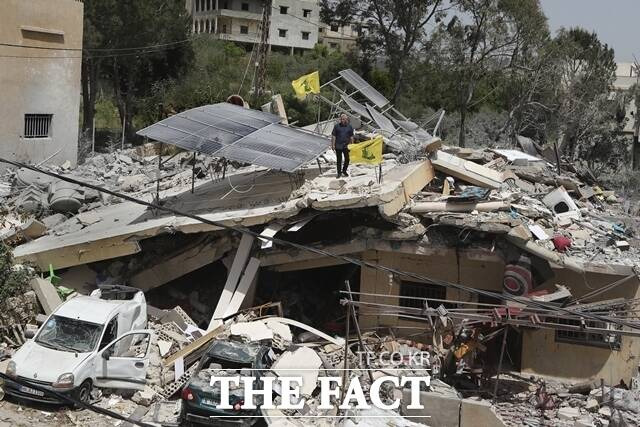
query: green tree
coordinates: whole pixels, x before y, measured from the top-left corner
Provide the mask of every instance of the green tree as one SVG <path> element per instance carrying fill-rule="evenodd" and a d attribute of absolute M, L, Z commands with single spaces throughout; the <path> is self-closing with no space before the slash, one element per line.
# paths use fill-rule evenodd
<path fill-rule="evenodd" d="M 360 34 L 358 41 L 363 56 L 370 58 L 384 56 L 394 85 L 391 95 L 393 103 L 400 98 L 405 81 L 405 73 L 408 66 L 413 59 L 417 47 L 425 42 L 427 35 L 427 26 L 433 22 L 439 22 L 447 11 L 442 0 L 322 0 L 322 18 L 326 23 L 337 22 L 344 24 L 355 25 L 359 28 Z"/>
<path fill-rule="evenodd" d="M 193 56 L 189 39 L 190 27 L 190 19 L 183 2 L 160 0 L 130 1 L 103 0 L 85 0 L 86 19 L 85 50 L 86 61 L 90 66 L 82 67 L 85 74 L 84 79 L 91 89 L 96 86 L 96 79 L 102 78 L 109 82 L 113 91 L 120 118 L 125 124 L 129 139 L 134 133 L 132 119 L 136 113 L 137 104 L 133 101 L 151 94 L 154 85 L 165 79 L 178 77 L 190 62 Z M 85 97 L 87 110 L 94 111 L 95 91 L 91 90 Z M 95 73 L 91 73 L 91 66 L 97 67 Z"/>
<path fill-rule="evenodd" d="M 455 89 L 460 127 L 458 141 L 460 146 L 465 146 L 465 137 L 467 117 L 471 107 L 484 99 L 477 97 L 477 89 L 492 80 L 498 82 L 496 76 L 504 73 L 514 65 L 522 55 L 526 55 L 527 49 L 532 40 L 547 32 L 546 19 L 537 0 L 455 0 L 454 5 L 455 14 L 450 21 L 439 25 L 431 40 L 436 50 L 441 65 L 449 68 L 451 77 L 455 83 Z"/>

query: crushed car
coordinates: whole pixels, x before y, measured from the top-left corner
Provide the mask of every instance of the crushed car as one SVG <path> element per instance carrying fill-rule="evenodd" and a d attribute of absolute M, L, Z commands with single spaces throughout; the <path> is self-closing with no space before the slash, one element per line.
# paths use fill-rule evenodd
<path fill-rule="evenodd" d="M 275 356 L 272 349 L 268 346 L 257 343 L 244 343 L 227 339 L 214 341 L 201 358 L 191 378 L 181 391 L 181 420 L 186 423 L 191 423 L 215 425 L 234 425 L 251 426 L 261 418 L 260 406 L 262 402 L 258 396 L 255 402 L 258 409 L 242 409 L 245 403 L 244 388 L 241 384 L 235 386 L 231 383 L 229 391 L 229 404 L 234 408 L 226 410 L 216 408 L 220 403 L 220 383 L 211 385 L 211 377 L 240 376 L 251 376 L 256 378 L 254 389 L 261 388 L 260 379 L 271 365 Z"/>
<path fill-rule="evenodd" d="M 148 365 L 148 352 L 151 339 L 151 331 L 147 329 L 147 307 L 143 292 L 136 288 L 111 285 L 94 290 L 90 296 L 78 296 L 67 301 L 55 310 L 32 337 L 15 353 L 8 364 L 5 374 L 8 378 L 3 385 L 6 394 L 25 399 L 49 403 L 68 403 L 64 396 L 86 403 L 90 402 L 92 387 L 105 387 L 121 389 L 143 389 Z"/>

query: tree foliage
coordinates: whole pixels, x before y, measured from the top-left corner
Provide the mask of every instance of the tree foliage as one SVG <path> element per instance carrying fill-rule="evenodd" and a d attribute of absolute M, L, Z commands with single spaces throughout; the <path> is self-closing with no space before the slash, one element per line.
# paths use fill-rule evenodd
<path fill-rule="evenodd" d="M 137 112 L 134 100 L 144 98 L 150 94 L 155 83 L 180 76 L 193 58 L 189 37 L 190 29 L 190 18 L 182 1 L 151 0 L 124 2 L 114 0 L 85 0 L 85 20 L 84 55 L 87 66 L 83 67 L 84 78 L 93 87 L 97 86 L 97 79 L 102 79 L 109 83 L 114 95 L 121 120 L 125 121 L 130 136 L 133 132 L 132 119 Z M 94 110 L 95 96 L 92 100 L 85 96 L 86 109 Z"/>
<path fill-rule="evenodd" d="M 443 0 L 322 0 L 322 17 L 326 23 L 337 22 L 343 25 L 355 25 L 360 33 L 358 42 L 363 56 L 367 58 L 375 58 L 382 54 L 385 58 L 394 86 L 391 96 L 393 101 L 398 100 L 405 82 L 405 73 L 407 66 L 415 57 L 416 48 L 426 43 L 428 25 L 438 22 L 444 16 L 446 9 Z"/>

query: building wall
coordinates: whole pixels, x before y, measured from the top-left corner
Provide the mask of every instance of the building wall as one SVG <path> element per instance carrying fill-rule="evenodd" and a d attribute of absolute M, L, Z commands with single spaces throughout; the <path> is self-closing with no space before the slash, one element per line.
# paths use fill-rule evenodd
<path fill-rule="evenodd" d="M 342 52 L 346 52 L 355 49 L 357 41 L 358 35 L 355 25 L 349 24 L 343 26 L 339 26 L 336 31 L 332 30 L 332 25 L 321 24 L 319 31 L 319 43 L 333 49 L 336 49 Z"/>
<path fill-rule="evenodd" d="M 622 337 L 621 347 L 619 351 L 577 344 L 555 343 L 555 330 L 519 328 L 523 333 L 522 356 L 521 364 L 523 372 L 545 376 L 564 377 L 570 379 L 604 378 L 607 383 L 618 383 L 622 378 L 628 383 L 629 378 L 636 373 L 640 358 L 640 338 Z M 370 251 L 363 254 L 364 259 L 386 266 L 480 289 L 498 292 L 502 291 L 504 263 L 499 256 L 473 250 L 459 251 L 452 249 L 440 249 L 420 255 L 394 252 Z M 381 294 L 389 297 L 381 298 L 362 296 L 362 301 L 399 305 L 400 277 L 390 279 L 388 275 L 370 268 L 363 268 L 361 272 L 361 292 Z M 593 289 L 618 280 L 620 276 L 588 273 L 583 276 L 564 269 L 554 269 L 555 277 L 542 287 L 553 291 L 555 283 L 567 285 L 575 296 L 583 295 Z M 378 326 L 414 327 L 418 330 L 424 329 L 424 322 L 399 319 L 395 317 L 360 315 L 360 321 L 363 328 Z M 628 299 L 640 297 L 640 283 L 636 278 L 617 288 L 599 295 L 598 300 L 622 297 Z M 477 301 L 477 295 L 447 287 L 446 300 Z M 430 341 L 426 334 L 423 338 L 417 336 L 412 339 Z M 399 333 L 407 329 L 398 329 Z M 409 330 L 411 334 L 417 331 Z"/>
<path fill-rule="evenodd" d="M 83 23 L 83 3 L 75 0 L 58 0 L 53 2 L 46 0 L 3 0 L 0 16 L 0 39 L 3 43 L 17 45 L 22 47 L 0 46 L 0 91 L 2 98 L 0 105 L 0 155 L 12 159 L 33 163 L 40 162 L 52 156 L 50 163 L 61 164 L 68 160 L 74 165 L 77 159 L 81 83 L 80 78 Z M 25 114 L 52 114 L 50 136 L 46 138 L 24 138 Z M 29 49 L 21 46 L 47 47 L 51 49 Z M 75 50 L 56 50 L 52 49 L 79 49 Z"/>
<path fill-rule="evenodd" d="M 618 383 L 622 378 L 628 385 L 630 377 L 636 373 L 640 360 L 640 338 L 622 336 L 621 347 L 619 351 L 584 345 L 578 345 L 555 342 L 555 332 L 548 330 L 524 330 L 523 337 L 522 372 L 577 379 L 604 378 L 607 383 Z M 595 288 L 614 282 L 621 277 L 601 274 L 590 273 L 583 276 L 567 270 L 556 270 L 556 283 L 567 284 L 571 289 L 573 296 L 583 295 Z M 639 287 L 640 283 L 635 278 L 612 290 L 598 296 L 599 300 L 618 298 L 632 299 L 640 297 Z"/>
<path fill-rule="evenodd" d="M 186 8 L 193 15 L 193 33 L 215 33 L 217 38 L 233 41 L 248 43 L 259 43 L 259 25 L 261 21 L 263 4 L 261 0 L 210 0 L 192 0 L 186 4 Z M 284 0 L 277 0 L 272 3 L 269 41 L 271 45 L 299 49 L 312 49 L 318 41 L 319 9 L 318 3 L 314 1 Z M 243 34 L 239 31 L 241 26 L 248 26 L 248 34 Z M 281 6 L 287 7 L 287 13 L 282 15 L 280 11 Z M 312 11 L 308 16 L 304 16 L 304 9 Z M 308 40 L 303 39 L 303 32 L 308 33 Z M 281 36 L 279 30 L 286 30 L 286 34 Z M 248 10 L 242 10 L 243 4 L 247 5 Z M 223 26 L 226 25 L 226 32 Z M 217 30 L 215 25 L 217 21 Z"/>
<path fill-rule="evenodd" d="M 314 1 L 286 0 L 277 0 L 273 2 L 273 6 L 270 29 L 270 43 L 273 45 L 307 49 L 312 49 L 318 41 L 319 9 L 318 3 Z M 286 37 L 280 37 L 278 29 L 283 29 L 287 30 Z M 287 14 L 281 14 L 279 9 L 282 6 L 288 7 Z M 302 32 L 309 32 L 309 40 L 303 40 L 302 36 Z M 311 10 L 310 16 L 306 17 L 303 16 L 303 9 Z"/>

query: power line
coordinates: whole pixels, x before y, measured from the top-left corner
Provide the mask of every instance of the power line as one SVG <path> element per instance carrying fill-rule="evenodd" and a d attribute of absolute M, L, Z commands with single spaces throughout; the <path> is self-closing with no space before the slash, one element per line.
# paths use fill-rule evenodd
<path fill-rule="evenodd" d="M 140 50 L 170 46 L 185 43 L 192 41 L 192 38 L 172 42 L 135 47 L 119 48 L 70 48 L 54 47 L 36 46 L 32 46 L 8 43 L 0 43 L 0 46 L 43 50 L 66 51 L 85 51 L 94 52 L 117 51 Z"/>
<path fill-rule="evenodd" d="M 14 58 L 37 59 L 94 59 L 109 58 L 122 57 L 143 55 L 157 53 L 177 48 L 179 46 L 174 46 L 170 47 L 166 47 L 162 48 L 150 49 L 145 51 L 120 53 L 115 54 L 97 55 L 71 56 L 38 56 L 16 55 L 0 55 L 0 58 Z"/>
<path fill-rule="evenodd" d="M 583 318 L 628 327 L 632 329 L 640 329 L 640 324 L 634 323 L 622 322 L 618 319 L 573 310 L 536 301 L 524 301 L 508 294 L 500 294 L 459 284 L 431 278 L 418 274 L 401 270 L 343 255 L 339 255 L 325 250 L 274 237 L 264 236 L 245 227 L 232 226 L 222 222 L 210 220 L 201 216 L 178 210 L 167 206 L 163 206 L 95 185 L 64 176 L 30 165 L 16 161 L 0 158 L 0 162 L 27 169 L 84 187 L 90 188 L 94 190 L 160 211 L 164 211 L 223 229 L 234 231 L 264 240 L 268 240 L 276 244 L 293 248 L 332 258 L 361 267 L 371 268 L 391 275 L 408 277 L 423 282 L 456 289 L 474 294 L 504 299 L 531 307 L 548 310 L 549 309 L 568 314 L 577 315 Z"/>

